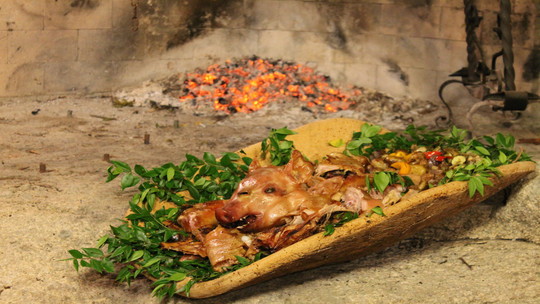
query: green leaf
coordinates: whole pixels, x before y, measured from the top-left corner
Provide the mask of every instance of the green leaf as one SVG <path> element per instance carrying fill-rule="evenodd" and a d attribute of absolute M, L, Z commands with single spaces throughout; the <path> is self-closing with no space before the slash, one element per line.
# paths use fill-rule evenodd
<path fill-rule="evenodd" d="M 124 175 L 121 181 L 121 187 L 123 191 L 126 187 L 127 188 L 134 186 L 138 184 L 140 180 L 140 178 L 135 176 L 130 173 Z"/>
<path fill-rule="evenodd" d="M 98 248 L 102 247 L 103 244 L 107 241 L 108 237 L 108 235 L 105 235 L 101 237 L 98 241 L 97 246 Z"/>
<path fill-rule="evenodd" d="M 98 257 L 102 257 L 104 255 L 102 251 L 103 250 L 101 250 L 97 248 L 82 248 L 83 251 L 90 257 L 94 257 L 94 258 Z"/>
<path fill-rule="evenodd" d="M 346 142 L 342 139 L 335 139 L 331 141 L 330 140 L 329 145 L 330 145 L 334 147 L 340 147 L 344 145 L 345 143 Z"/>
<path fill-rule="evenodd" d="M 331 223 L 327 224 L 326 224 L 324 228 L 325 230 L 326 231 L 322 234 L 325 236 L 328 236 L 333 234 L 335 231 L 335 225 Z"/>
<path fill-rule="evenodd" d="M 88 262 L 85 260 L 81 260 L 80 262 L 80 266 L 87 267 L 91 267 L 89 262 Z"/>
<path fill-rule="evenodd" d="M 114 273 L 114 265 L 112 261 L 108 259 L 103 259 L 101 263 L 103 270 L 104 270 L 109 273 Z"/>
<path fill-rule="evenodd" d="M 174 177 L 175 173 L 175 171 L 174 167 L 169 167 L 167 170 L 167 181 L 171 181 Z"/>
<path fill-rule="evenodd" d="M 383 193 L 387 186 L 389 185 L 390 181 L 390 176 L 385 172 L 376 172 L 374 176 L 374 184 L 377 189 L 380 193 Z"/>
<path fill-rule="evenodd" d="M 186 273 L 178 272 L 177 272 L 173 274 L 168 278 L 171 281 L 181 281 L 186 278 Z"/>
<path fill-rule="evenodd" d="M 372 137 L 377 134 L 379 133 L 382 128 L 383 127 L 373 125 L 365 124 L 363 124 L 361 128 L 362 137 Z"/>
<path fill-rule="evenodd" d="M 499 156 L 498 158 L 501 164 L 505 164 L 507 161 L 508 160 L 506 154 L 504 152 L 500 151 Z"/>
<path fill-rule="evenodd" d="M 250 260 L 244 257 L 235 255 L 235 257 L 241 265 L 248 265 L 252 262 Z"/>
<path fill-rule="evenodd" d="M 144 250 L 138 250 L 134 252 L 133 253 L 129 261 L 134 261 L 139 259 L 143 256 L 144 252 Z"/>
<path fill-rule="evenodd" d="M 90 267 L 100 273 L 102 273 L 103 269 L 103 266 L 101 262 L 97 260 L 93 259 L 91 261 L 90 259 L 89 267 Z"/>
<path fill-rule="evenodd" d="M 484 186 L 485 185 L 493 186 L 493 183 L 487 178 L 483 176 L 478 176 L 478 178 Z"/>
<path fill-rule="evenodd" d="M 386 216 L 383 211 L 381 207 L 379 206 L 372 208 L 371 211 L 376 214 L 384 217 L 385 216 Z"/>
<path fill-rule="evenodd" d="M 83 258 L 83 254 L 79 251 L 74 249 L 68 251 L 73 258 L 77 259 L 81 259 Z"/>
<path fill-rule="evenodd" d="M 79 263 L 77 259 L 75 259 L 77 258 L 73 259 L 73 265 L 77 272 L 79 271 Z"/>
<path fill-rule="evenodd" d="M 284 135 L 291 135 L 296 134 L 298 133 L 294 131 L 287 128 L 288 127 L 284 127 L 279 129 L 273 130 L 274 133 Z"/>
<path fill-rule="evenodd" d="M 475 146 L 475 150 L 481 153 L 481 154 L 489 156 L 490 154 L 488 150 L 482 146 Z"/>
<path fill-rule="evenodd" d="M 350 141 L 347 145 L 346 148 L 348 150 L 353 150 L 357 149 L 361 146 L 363 145 L 372 143 L 372 141 L 371 139 L 362 137 L 358 139 Z"/>
<path fill-rule="evenodd" d="M 117 170 L 120 170 L 119 173 L 122 172 L 131 172 L 131 168 L 130 167 L 127 163 L 119 161 L 111 160 L 110 162 L 114 165 L 116 166 Z"/>
<path fill-rule="evenodd" d="M 205 152 L 203 156 L 203 159 L 206 163 L 211 164 L 217 164 L 216 158 L 213 154 L 206 152 Z"/>
<path fill-rule="evenodd" d="M 155 257 L 151 259 L 145 263 L 142 267 L 146 268 L 162 260 L 161 257 Z"/>
<path fill-rule="evenodd" d="M 469 181 L 468 183 L 469 187 L 469 196 L 472 197 L 477 190 L 483 197 L 483 184 L 479 178 L 475 176 L 472 176 Z"/>
<path fill-rule="evenodd" d="M 498 147 L 506 147 L 506 139 L 504 135 L 500 133 L 496 134 L 496 143 Z"/>

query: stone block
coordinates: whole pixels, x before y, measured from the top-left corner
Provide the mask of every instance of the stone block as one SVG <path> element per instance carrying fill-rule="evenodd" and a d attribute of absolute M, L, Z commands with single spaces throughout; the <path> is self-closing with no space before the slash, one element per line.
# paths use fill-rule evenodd
<path fill-rule="evenodd" d="M 262 57 L 267 57 L 277 59 L 283 59 L 288 60 L 292 59 L 296 43 L 293 33 L 289 31 L 263 30 L 259 32 L 257 47 L 257 54 Z"/>
<path fill-rule="evenodd" d="M 437 37 L 439 33 L 441 11 L 441 7 L 425 5 L 414 6 L 393 4 L 395 5 L 382 5 L 381 18 L 379 24 L 378 32 L 385 34 L 404 35 L 418 37 Z"/>
<path fill-rule="evenodd" d="M 359 59 L 358 57 L 358 62 L 365 63 L 371 63 L 379 61 L 382 59 L 388 58 L 395 54 L 395 46 L 397 37 L 392 35 L 370 34 L 359 36 L 359 38 L 356 42 L 356 45 L 362 45 L 363 49 L 363 54 Z"/>
<path fill-rule="evenodd" d="M 459 8 L 453 7 L 443 7 L 441 15 L 440 36 L 439 37 L 443 39 L 458 40 L 465 40 L 466 36 L 465 25 L 465 19 L 464 10 Z"/>
<path fill-rule="evenodd" d="M 499 5 L 500 1 L 486 0 L 482 0 L 480 1 L 476 1 L 476 7 L 481 11 L 498 12 L 499 10 Z"/>
<path fill-rule="evenodd" d="M 331 61 L 332 57 L 332 49 L 326 41 L 326 33 L 299 32 L 295 32 L 293 35 L 296 45 L 294 49 L 293 58 L 300 62 L 306 61 L 321 62 L 327 62 Z"/>
<path fill-rule="evenodd" d="M 190 46 L 192 45 L 188 43 L 189 44 L 177 46 L 168 50 L 162 52 L 159 56 L 160 59 L 167 60 L 186 60 L 193 59 L 194 57 L 194 53 L 198 51 Z"/>
<path fill-rule="evenodd" d="M 132 29 L 132 21 L 134 10 L 133 6 L 131 5 L 131 1 L 119 0 L 112 0 L 112 28 L 117 28 Z"/>
<path fill-rule="evenodd" d="M 77 31 L 73 30 L 39 30 L 35 31 L 14 31 L 8 33 L 8 62 L 14 64 L 48 62 L 75 61 L 77 57 Z"/>
<path fill-rule="evenodd" d="M 372 63 L 373 64 L 365 63 L 354 63 L 352 64 L 346 64 L 344 68 L 344 73 L 349 84 L 369 88 L 373 88 L 376 86 L 377 74 L 377 65 Z"/>
<path fill-rule="evenodd" d="M 8 32 L 6 31 L 0 31 L 0 64 L 5 64 L 7 63 L 8 45 L 8 38 L 7 40 Z"/>
<path fill-rule="evenodd" d="M 239 58 L 244 56 L 248 56 L 256 54 L 257 48 L 257 40 L 258 35 L 256 31 L 239 29 L 240 30 L 230 29 L 215 29 L 203 37 L 194 40 L 186 44 L 186 47 L 191 47 L 194 51 L 194 58 L 206 58 L 204 57 L 226 60 L 226 59 Z"/>
<path fill-rule="evenodd" d="M 348 35 L 355 33 L 366 33 L 375 32 L 381 21 L 382 7 L 380 4 L 359 3 L 347 3 L 343 5 L 343 9 L 340 15 L 335 17 L 340 21 L 342 26 Z"/>
<path fill-rule="evenodd" d="M 43 64 L 39 63 L 24 63 L 20 64 L 0 64 L 0 96 L 16 96 L 39 95 L 43 93 L 43 87 L 44 75 Z"/>
<path fill-rule="evenodd" d="M 279 18 L 279 29 L 293 31 L 309 31 L 313 32 L 320 31 L 327 31 L 326 26 L 326 21 L 321 15 L 323 10 L 320 8 L 323 4 L 316 2 L 288 1 L 284 1 L 280 3 L 279 8 L 281 12 L 277 17 Z"/>
<path fill-rule="evenodd" d="M 9 0 L 4 0 L 0 5 L 0 30 L 36 30 L 43 29 L 44 23 L 43 11 L 46 4 L 42 1 Z"/>
<path fill-rule="evenodd" d="M 246 20 L 250 12 L 246 8 L 243 0 L 231 0 L 221 3 L 223 4 L 210 12 L 213 16 L 210 23 L 212 28 L 218 28 L 237 29 L 246 28 Z"/>
<path fill-rule="evenodd" d="M 394 53 L 387 57 L 399 63 L 399 66 L 420 68 L 434 70 L 456 71 L 467 65 L 466 56 L 466 43 L 461 41 L 456 41 L 436 39 L 410 38 L 400 37 L 402 38 L 396 38 L 395 49 Z"/>
<path fill-rule="evenodd" d="M 463 0 L 434 0 L 430 3 L 435 6 L 448 7 L 455 7 L 463 9 L 464 5 Z"/>
<path fill-rule="evenodd" d="M 313 68 L 316 73 L 320 73 L 326 76 L 330 77 L 330 81 L 334 86 L 339 87 L 347 86 L 349 82 L 344 72 L 345 70 L 345 64 L 339 64 L 328 62 L 314 63 L 316 62 L 301 62 L 302 64 Z"/>
<path fill-rule="evenodd" d="M 511 0 L 511 12 L 517 14 L 523 14 L 529 12 L 535 12 L 535 5 L 534 0 Z M 476 3 L 477 8 L 482 11 L 495 12 L 500 12 L 500 1 L 486 0 L 478 1 Z"/>
<path fill-rule="evenodd" d="M 379 90 L 385 93 L 395 96 L 402 96 L 406 95 L 407 91 L 407 87 L 401 78 L 401 76 L 393 71 L 393 69 L 387 65 L 377 65 L 377 70 L 376 81 L 374 89 Z"/>
<path fill-rule="evenodd" d="M 357 44 L 349 43 L 346 49 L 331 49 L 332 57 L 332 62 L 337 64 L 338 63 L 342 64 L 343 63 L 347 63 L 347 64 L 360 62 L 360 58 L 364 56 L 364 50 L 363 44 Z"/>
<path fill-rule="evenodd" d="M 445 46 L 450 52 L 449 57 L 442 59 L 441 64 L 437 70 L 441 70 L 452 71 L 452 73 L 468 65 L 467 58 L 467 49 L 466 51 L 467 46 L 466 42 L 462 41 L 446 41 Z M 490 60 L 490 58 L 486 58 L 486 60 Z"/>
<path fill-rule="evenodd" d="M 517 82 L 526 82 L 526 81 L 523 76 L 523 72 L 528 59 L 530 54 L 532 51 L 532 49 L 524 48 L 515 46 L 513 49 L 514 57 L 515 80 L 517 86 Z M 540 85 L 540 79 L 534 79 L 530 82 L 536 82 L 537 86 Z M 516 89 L 520 89 L 519 87 Z"/>
<path fill-rule="evenodd" d="M 79 0 L 65 1 L 46 0 L 44 25 L 45 29 L 107 29 L 112 27 L 112 0 L 91 0 L 83 1 Z"/>
<path fill-rule="evenodd" d="M 523 14 L 532 13 L 533 16 L 538 13 L 540 13 L 536 11 L 538 7 L 540 7 L 539 3 L 535 0 L 514 0 L 510 2 L 512 3 L 511 9 L 512 13 L 519 14 Z"/>
<path fill-rule="evenodd" d="M 437 82 L 437 72 L 434 70 L 423 69 L 413 68 L 404 68 L 404 73 L 408 76 L 409 82 L 408 90 L 407 91 L 409 96 L 413 96 L 417 98 L 431 100 L 438 100 L 438 91 L 439 85 Z"/>
<path fill-rule="evenodd" d="M 395 54 L 389 58 L 399 63 L 400 66 L 421 68 L 428 69 L 438 69 L 439 65 L 443 64 L 450 58 L 451 50 L 448 49 L 444 40 L 407 37 L 400 37 L 396 39 Z"/>
<path fill-rule="evenodd" d="M 44 92 L 48 94 L 66 92 L 84 94 L 92 92 L 103 92 L 112 89 L 114 85 L 121 81 L 120 75 L 123 75 L 123 65 L 119 62 L 86 62 L 78 61 L 76 62 L 51 62 L 44 64 L 44 71 L 47 76 L 44 81 L 43 88 Z"/>
<path fill-rule="evenodd" d="M 78 60 L 85 61 L 110 61 L 143 59 L 144 53 L 144 37 L 142 32 L 137 31 L 135 32 L 130 29 L 123 29 L 122 28 L 112 30 L 108 29 L 102 30 L 79 30 L 78 51 Z"/>
<path fill-rule="evenodd" d="M 262 0 L 258 0 L 254 1 L 249 1 L 248 7 L 245 10 L 249 12 L 246 21 L 246 26 L 249 28 L 263 30 L 277 30 L 279 27 L 279 17 L 282 13 L 281 5 L 282 1 Z"/>

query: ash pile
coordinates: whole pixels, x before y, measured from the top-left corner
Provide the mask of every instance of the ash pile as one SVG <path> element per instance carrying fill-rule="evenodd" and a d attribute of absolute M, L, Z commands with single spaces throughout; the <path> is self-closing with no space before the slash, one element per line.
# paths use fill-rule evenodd
<path fill-rule="evenodd" d="M 427 125 L 433 124 L 438 107 L 430 101 L 410 98 L 395 98 L 387 94 L 374 90 L 351 85 L 345 87 L 334 84 L 329 76 L 316 71 L 314 67 L 289 61 L 266 59 L 254 56 L 233 60 L 228 60 L 222 64 L 214 64 L 206 68 L 183 74 L 176 74 L 164 79 L 144 83 L 141 87 L 130 90 L 126 89 L 115 93 L 111 99 L 116 106 L 149 106 L 159 109 L 172 109 L 181 113 L 203 116 L 251 116 L 258 117 L 272 115 L 279 115 L 285 119 L 299 119 L 308 115 L 310 119 L 317 118 L 348 117 L 386 125 L 394 125 L 398 128 L 412 123 Z"/>

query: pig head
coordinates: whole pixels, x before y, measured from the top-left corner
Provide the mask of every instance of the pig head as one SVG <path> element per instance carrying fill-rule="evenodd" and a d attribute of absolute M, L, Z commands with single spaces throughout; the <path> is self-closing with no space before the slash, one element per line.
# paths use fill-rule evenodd
<path fill-rule="evenodd" d="M 223 226 L 229 228 L 236 228 L 244 232 L 257 232 L 281 225 L 292 218 L 305 212 L 312 213 L 323 207 L 325 203 L 307 192 L 304 185 L 313 174 L 313 165 L 304 159 L 298 151 L 294 151 L 288 164 L 281 167 L 274 166 L 260 167 L 256 161 L 251 165 L 247 176 L 239 184 L 237 189 L 223 207 L 216 209 L 215 213 L 217 221 Z"/>

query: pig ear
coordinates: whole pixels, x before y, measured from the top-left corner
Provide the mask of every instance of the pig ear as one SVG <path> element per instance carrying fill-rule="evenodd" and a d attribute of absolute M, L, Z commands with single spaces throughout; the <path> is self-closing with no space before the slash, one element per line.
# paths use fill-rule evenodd
<path fill-rule="evenodd" d="M 286 164 L 283 170 L 291 175 L 295 178 L 301 183 L 307 182 L 309 178 L 313 175 L 314 167 L 312 163 L 304 159 L 304 156 L 297 150 L 293 150 L 290 161 Z"/>
<path fill-rule="evenodd" d="M 261 167 L 261 166 L 258 160 L 254 158 L 251 163 L 249 167 L 248 172 L 250 173 L 255 170 Z"/>

